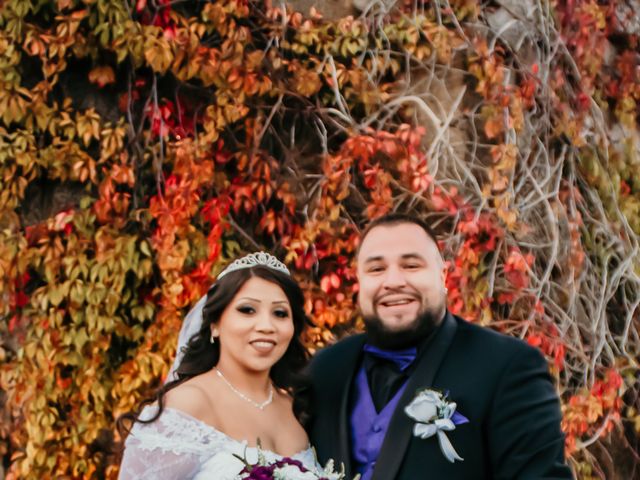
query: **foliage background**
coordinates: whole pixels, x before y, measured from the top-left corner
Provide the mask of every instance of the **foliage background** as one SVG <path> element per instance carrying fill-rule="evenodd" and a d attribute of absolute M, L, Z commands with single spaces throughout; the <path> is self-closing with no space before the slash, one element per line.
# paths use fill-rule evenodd
<path fill-rule="evenodd" d="M 525 339 L 546 354 L 562 399 L 567 453 L 578 478 L 638 478 L 638 414 L 640 167 L 637 120 L 640 90 L 638 2 L 584 0 L 355 2 L 324 17 L 308 5 L 236 0 L 189 2 L 162 0 L 1 0 L 0 5 L 0 261 L 0 446 L 6 478 L 116 478 L 118 459 L 109 446 L 118 439 L 112 421 L 159 385 L 168 370 L 182 316 L 207 288 L 225 261 L 244 252 L 263 248 L 285 257 L 307 292 L 307 310 L 316 322 L 305 340 L 312 351 L 362 327 L 354 311 L 355 278 L 352 259 L 359 229 L 371 218 L 392 210 L 417 212 L 435 225 L 448 259 L 450 310 L 470 320 Z"/>

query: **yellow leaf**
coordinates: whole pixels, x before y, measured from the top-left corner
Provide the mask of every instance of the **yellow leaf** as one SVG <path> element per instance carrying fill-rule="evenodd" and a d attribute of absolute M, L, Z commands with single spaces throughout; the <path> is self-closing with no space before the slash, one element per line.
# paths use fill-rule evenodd
<path fill-rule="evenodd" d="M 77 331 L 74 337 L 74 343 L 78 351 L 82 351 L 82 349 L 87 342 L 89 338 L 87 334 L 86 329 L 82 328 Z"/>
<path fill-rule="evenodd" d="M 64 297 L 62 292 L 62 288 L 60 286 L 50 287 L 48 294 L 49 302 L 54 306 L 58 306 L 62 301 Z"/>
<path fill-rule="evenodd" d="M 169 44 L 167 40 L 161 35 L 158 37 L 151 33 L 150 32 L 145 40 L 145 58 L 150 67 L 155 71 L 161 73 L 165 73 L 173 61 L 174 57 Z"/>

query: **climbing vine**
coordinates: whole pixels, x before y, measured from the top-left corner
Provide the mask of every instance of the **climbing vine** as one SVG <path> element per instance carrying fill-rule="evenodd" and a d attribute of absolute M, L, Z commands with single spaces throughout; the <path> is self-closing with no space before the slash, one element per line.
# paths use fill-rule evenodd
<path fill-rule="evenodd" d="M 362 327 L 354 302 L 358 289 L 353 260 L 360 229 L 371 219 L 393 210 L 417 213 L 435 227 L 447 262 L 450 311 L 469 320 L 524 339 L 544 352 L 561 395 L 567 456 L 578 478 L 631 478 L 640 466 L 637 450 L 640 427 L 638 374 L 640 282 L 640 202 L 638 112 L 640 97 L 638 27 L 632 2 L 584 0 L 485 4 L 474 0 L 360 3 L 352 15 L 324 18 L 318 9 L 305 12 L 271 1 L 173 2 L 169 0 L 6 0 L 0 3 L 0 394 L 0 445 L 7 478 L 117 478 L 118 464 L 114 420 L 159 386 L 168 372 L 184 313 L 204 294 L 225 262 L 245 252 L 266 249 L 285 259 L 306 291 L 306 308 L 314 322 L 304 340 L 312 352 Z"/>

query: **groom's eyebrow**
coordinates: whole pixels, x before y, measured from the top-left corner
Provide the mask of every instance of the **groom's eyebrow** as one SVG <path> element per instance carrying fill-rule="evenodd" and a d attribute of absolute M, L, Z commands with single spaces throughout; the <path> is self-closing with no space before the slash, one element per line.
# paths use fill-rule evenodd
<path fill-rule="evenodd" d="M 384 257 L 380 255 L 381 256 L 373 256 L 366 258 L 364 262 L 362 263 L 368 263 L 373 262 L 380 261 L 384 260 Z"/>
<path fill-rule="evenodd" d="M 401 259 L 406 260 L 415 259 L 420 260 L 424 260 L 424 257 L 421 255 L 417 253 L 406 253 L 408 254 L 403 254 L 401 257 Z"/>
<path fill-rule="evenodd" d="M 412 260 L 410 259 L 423 260 L 424 262 L 424 257 L 420 254 L 416 252 L 409 252 L 411 253 L 402 254 L 400 258 L 402 260 Z M 372 263 L 376 262 L 385 261 L 385 257 L 382 255 L 375 255 L 377 256 L 372 256 L 365 259 L 364 264 Z"/>

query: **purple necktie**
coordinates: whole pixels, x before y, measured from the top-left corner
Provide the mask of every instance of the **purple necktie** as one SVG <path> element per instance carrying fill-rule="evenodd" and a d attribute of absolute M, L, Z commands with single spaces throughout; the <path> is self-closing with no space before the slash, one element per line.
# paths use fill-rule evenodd
<path fill-rule="evenodd" d="M 363 348 L 364 352 L 377 359 L 383 359 L 395 363 L 400 371 L 405 371 L 415 360 L 417 353 L 417 348 L 413 347 L 402 350 L 384 350 L 369 344 L 365 344 Z"/>

